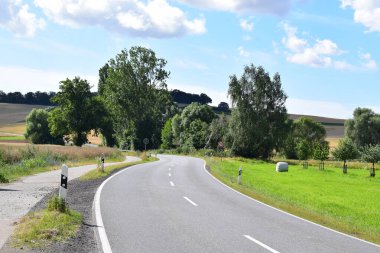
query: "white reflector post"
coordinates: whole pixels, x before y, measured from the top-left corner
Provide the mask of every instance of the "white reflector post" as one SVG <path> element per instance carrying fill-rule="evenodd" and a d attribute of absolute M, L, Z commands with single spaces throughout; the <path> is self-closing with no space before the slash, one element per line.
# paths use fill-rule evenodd
<path fill-rule="evenodd" d="M 61 180 L 59 192 L 59 197 L 65 200 L 66 201 L 67 192 L 68 174 L 68 166 L 64 164 L 63 164 L 61 168 Z"/>

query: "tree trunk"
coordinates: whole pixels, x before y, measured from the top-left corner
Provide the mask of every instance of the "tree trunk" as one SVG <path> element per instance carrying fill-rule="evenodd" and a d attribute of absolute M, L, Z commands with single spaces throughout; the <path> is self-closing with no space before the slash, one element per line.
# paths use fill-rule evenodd
<path fill-rule="evenodd" d="M 347 174 L 347 167 L 346 160 L 344 160 L 343 171 L 344 174 Z"/>
<path fill-rule="evenodd" d="M 375 177 L 375 163 L 372 163 L 372 167 L 370 171 L 370 175 L 371 177 Z"/>

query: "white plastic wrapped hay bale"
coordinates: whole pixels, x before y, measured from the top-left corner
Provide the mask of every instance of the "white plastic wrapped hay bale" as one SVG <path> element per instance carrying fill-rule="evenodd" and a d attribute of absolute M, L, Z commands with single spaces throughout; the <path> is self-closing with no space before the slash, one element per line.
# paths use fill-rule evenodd
<path fill-rule="evenodd" d="M 279 172 L 288 172 L 288 163 L 284 162 L 278 162 L 276 165 L 276 171 Z"/>

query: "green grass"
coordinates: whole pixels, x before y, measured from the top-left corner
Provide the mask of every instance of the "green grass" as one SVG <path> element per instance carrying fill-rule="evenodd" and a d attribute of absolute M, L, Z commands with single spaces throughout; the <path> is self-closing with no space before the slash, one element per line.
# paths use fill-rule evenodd
<path fill-rule="evenodd" d="M 213 175 L 228 185 L 254 198 L 276 207 L 312 221 L 373 242 L 380 243 L 380 178 L 370 178 L 367 170 L 361 169 L 349 170 L 347 175 L 343 174 L 341 169 L 326 166 L 324 171 L 319 171 L 318 167 L 312 166 L 305 170 L 299 165 L 290 165 L 288 173 L 275 173 L 275 164 L 271 163 L 246 159 L 233 158 L 224 158 L 222 162 L 218 158 L 206 160 Z M 237 175 L 239 166 L 243 167 L 243 172 L 241 184 L 237 185 Z"/>
<path fill-rule="evenodd" d="M 12 240 L 12 247 L 23 248 L 40 249 L 46 247 L 53 242 L 65 241 L 75 236 L 79 228 L 82 221 L 82 217 L 80 213 L 70 210 L 65 213 L 63 213 L 56 211 L 50 211 L 47 209 L 29 214 L 21 219 L 15 230 Z"/>
<path fill-rule="evenodd" d="M 120 169 L 130 167 L 134 165 L 150 162 L 157 161 L 158 159 L 154 157 L 148 157 L 150 158 L 146 158 L 140 161 L 134 162 L 130 162 L 118 164 L 119 165 L 108 166 L 104 168 L 104 172 L 101 172 L 98 167 L 98 169 L 92 170 L 85 174 L 80 177 L 80 180 L 86 181 L 87 180 L 93 180 L 105 177 L 109 175 L 114 171 Z"/>
<path fill-rule="evenodd" d="M 0 136 L 0 141 L 12 141 L 21 140 L 25 140 L 25 137 L 23 136 Z"/>

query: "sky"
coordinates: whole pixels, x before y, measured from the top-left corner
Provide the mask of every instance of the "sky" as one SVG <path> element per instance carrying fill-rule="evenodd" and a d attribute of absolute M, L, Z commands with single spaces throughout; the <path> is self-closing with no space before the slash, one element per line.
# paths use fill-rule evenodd
<path fill-rule="evenodd" d="M 0 0 L 0 90 L 5 92 L 58 91 L 60 81 L 78 76 L 89 81 L 93 91 L 97 91 L 98 71 L 105 63 L 123 50 L 136 46 L 143 46 L 154 50 L 157 56 L 168 61 L 166 68 L 171 74 L 167 82 L 169 89 L 178 89 L 192 93 L 205 93 L 211 97 L 215 106 L 222 101 L 230 102 L 227 96 L 230 75 L 241 76 L 245 65 L 262 66 L 272 77 L 276 72 L 280 73 L 283 88 L 288 97 L 286 105 L 289 113 L 340 118 L 352 118 L 353 110 L 358 107 L 366 107 L 380 113 L 380 50 L 380 0 L 374 0 L 147 0 Z"/>

